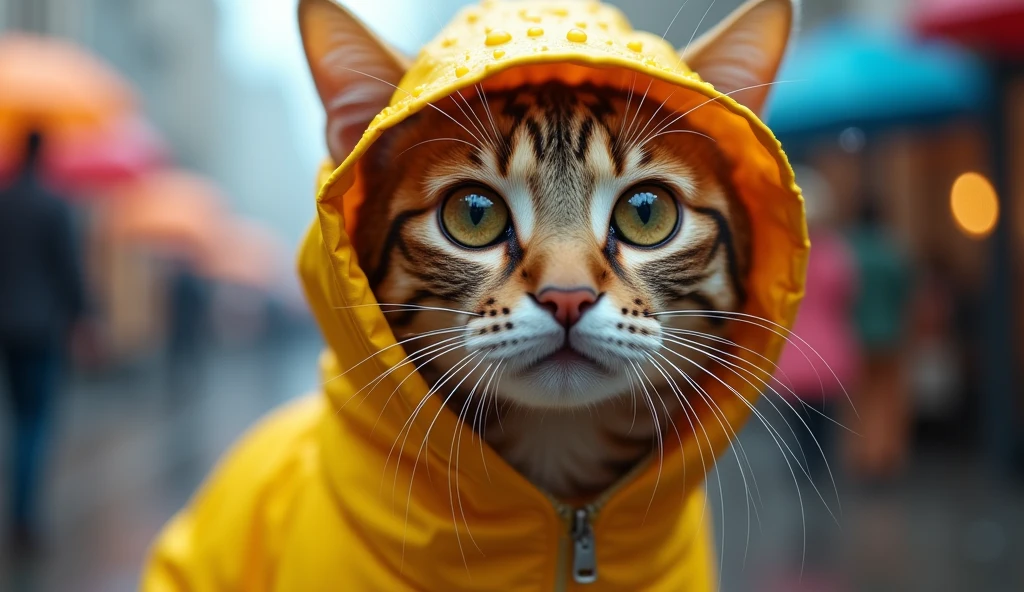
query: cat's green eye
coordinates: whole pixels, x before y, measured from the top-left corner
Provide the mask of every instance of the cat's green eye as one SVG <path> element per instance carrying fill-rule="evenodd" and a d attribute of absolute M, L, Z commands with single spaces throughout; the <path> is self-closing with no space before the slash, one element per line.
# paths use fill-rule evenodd
<path fill-rule="evenodd" d="M 660 185 L 644 184 L 632 187 L 620 196 L 613 210 L 612 225 L 618 238 L 632 245 L 643 247 L 654 247 L 666 241 L 676 232 L 679 221 L 679 209 L 676 199 L 671 191 Z"/>
<path fill-rule="evenodd" d="M 478 248 L 489 246 L 498 242 L 505 236 L 510 222 L 510 217 L 506 202 L 494 191 L 480 185 L 469 185 L 458 188 L 450 194 L 443 205 L 440 217 L 443 229 L 451 240 L 465 247 Z"/>

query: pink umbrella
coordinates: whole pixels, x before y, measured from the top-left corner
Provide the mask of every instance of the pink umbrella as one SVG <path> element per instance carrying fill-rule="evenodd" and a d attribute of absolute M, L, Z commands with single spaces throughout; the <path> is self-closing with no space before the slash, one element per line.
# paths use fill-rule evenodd
<path fill-rule="evenodd" d="M 169 151 L 163 140 L 148 122 L 135 114 L 116 118 L 97 127 L 70 129 L 55 132 L 47 136 L 44 159 L 44 174 L 51 184 L 74 195 L 101 195 L 103 188 L 129 181 L 168 162 Z M 12 144 L 0 145 L 0 176 L 7 178 L 16 173 L 22 158 L 20 147 Z"/>

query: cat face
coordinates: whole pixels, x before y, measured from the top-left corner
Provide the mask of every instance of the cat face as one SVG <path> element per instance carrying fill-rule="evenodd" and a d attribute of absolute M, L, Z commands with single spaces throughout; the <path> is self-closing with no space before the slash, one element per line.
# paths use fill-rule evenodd
<path fill-rule="evenodd" d="M 482 381 L 488 371 L 498 396 L 531 407 L 578 408 L 677 381 L 706 360 L 694 353 L 670 359 L 662 352 L 681 338 L 714 339 L 723 333 L 708 317 L 682 317 L 669 324 L 658 313 L 683 309 L 735 310 L 742 306 L 749 253 L 748 222 L 729 182 L 729 166 L 711 139 L 689 128 L 686 121 L 644 97 L 642 84 L 627 91 L 551 83 L 486 94 L 478 86 L 443 100 L 384 133 L 360 161 L 366 194 L 354 240 L 360 261 L 397 337 L 431 384 L 442 394 Z M 383 47 L 358 21 L 326 0 L 302 0 L 299 15 L 313 74 L 328 113 L 328 144 L 337 163 L 349 153 L 370 119 L 387 104 L 406 67 L 403 59 Z M 756 111 L 765 98 L 764 84 L 773 78 L 785 46 L 792 15 L 789 0 L 754 0 L 682 57 L 723 93 L 754 87 L 740 98 Z"/>
<path fill-rule="evenodd" d="M 443 342 L 462 345 L 420 367 L 438 377 L 467 357 L 504 370 L 499 395 L 532 407 L 584 406 L 628 392 L 639 371 L 658 376 L 651 364 L 664 344 L 658 312 L 692 308 L 733 310 L 742 304 L 748 244 L 745 212 L 734 197 L 726 176 L 727 166 L 709 137 L 687 131 L 685 117 L 658 133 L 668 115 L 650 101 L 606 88 L 572 87 L 551 83 L 488 95 L 482 92 L 452 97 L 443 112 L 431 110 L 404 122 L 378 143 L 364 161 L 368 198 L 360 214 L 356 245 L 379 301 L 392 304 L 425 305 L 468 312 L 464 315 L 435 310 L 410 310 L 388 315 L 398 338 L 432 332 L 437 335 L 415 340 L 408 349 L 414 352 Z M 443 333 L 443 329 L 465 327 L 463 333 Z M 704 321 L 690 328 L 711 331 Z"/>

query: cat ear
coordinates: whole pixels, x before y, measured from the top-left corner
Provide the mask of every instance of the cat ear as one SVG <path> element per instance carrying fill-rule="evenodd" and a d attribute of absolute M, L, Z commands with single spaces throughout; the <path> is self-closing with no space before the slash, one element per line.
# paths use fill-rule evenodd
<path fill-rule="evenodd" d="M 300 29 L 307 58 L 317 90 L 325 107 L 327 118 L 327 140 L 329 151 L 335 162 L 339 163 L 351 152 L 373 118 L 388 105 L 397 85 L 408 66 L 406 60 L 380 40 L 361 22 L 348 11 L 330 0 L 300 0 L 298 10 Z"/>
<path fill-rule="evenodd" d="M 736 91 L 733 97 L 756 113 L 761 112 L 771 87 L 766 85 L 774 80 L 787 46 L 796 17 L 798 0 L 750 0 L 712 30 L 704 34 L 681 53 L 683 60 L 706 81 L 714 85 L 716 89 L 724 93 Z"/>

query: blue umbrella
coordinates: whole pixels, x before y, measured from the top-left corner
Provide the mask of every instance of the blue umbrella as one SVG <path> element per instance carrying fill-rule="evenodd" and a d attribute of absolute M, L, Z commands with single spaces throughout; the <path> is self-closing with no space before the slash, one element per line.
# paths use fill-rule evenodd
<path fill-rule="evenodd" d="M 989 82 L 983 65 L 966 53 L 943 43 L 917 41 L 898 31 L 882 30 L 847 22 L 836 22 L 817 29 L 801 38 L 783 66 L 778 79 L 785 82 L 774 87 L 767 122 L 779 136 L 789 140 L 829 134 L 853 125 L 870 131 L 898 125 L 931 123 L 967 113 L 977 113 L 986 105 Z"/>

